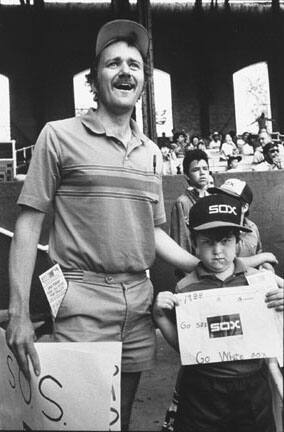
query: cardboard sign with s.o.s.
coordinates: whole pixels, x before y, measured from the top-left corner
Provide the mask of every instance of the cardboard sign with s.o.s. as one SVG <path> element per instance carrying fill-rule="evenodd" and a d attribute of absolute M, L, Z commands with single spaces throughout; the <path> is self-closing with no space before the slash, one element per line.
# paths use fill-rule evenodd
<path fill-rule="evenodd" d="M 0 328 L 0 429 L 5 430 L 87 430 L 98 431 L 105 430 L 116 431 L 120 430 L 120 380 L 121 342 L 62 343 L 36 343 L 35 346 L 39 356 L 41 365 L 41 374 L 37 378 L 31 369 L 31 377 L 30 382 L 25 378 L 14 356 L 7 346 L 5 340 L 5 332 Z"/>

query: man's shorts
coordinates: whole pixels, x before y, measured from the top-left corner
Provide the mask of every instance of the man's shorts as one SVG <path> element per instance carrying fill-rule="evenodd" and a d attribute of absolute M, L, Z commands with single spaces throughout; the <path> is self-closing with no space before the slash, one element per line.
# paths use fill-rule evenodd
<path fill-rule="evenodd" d="M 61 342 L 118 341 L 122 341 L 122 372 L 137 372 L 149 369 L 154 366 L 156 339 L 156 335 L 151 313 L 153 297 L 153 286 L 145 271 L 137 274 L 103 274 L 80 270 L 71 272 L 63 272 L 68 284 L 68 290 L 59 309 L 54 325 L 53 340 Z"/>

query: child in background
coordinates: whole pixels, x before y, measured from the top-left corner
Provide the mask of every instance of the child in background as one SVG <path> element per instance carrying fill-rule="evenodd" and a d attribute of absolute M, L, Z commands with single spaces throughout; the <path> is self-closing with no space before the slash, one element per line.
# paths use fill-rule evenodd
<path fill-rule="evenodd" d="M 272 407 L 272 397 L 264 361 L 263 359 L 256 359 L 188 366 L 183 366 L 183 378 L 179 388 L 180 398 L 174 425 L 174 432 L 226 432 L 230 431 L 239 432 L 274 432 L 275 428 Z M 205 289 L 222 288 L 247 285 L 246 275 L 258 271 L 246 267 L 236 256 L 236 247 L 240 232 L 250 230 L 241 224 L 242 218 L 242 210 L 240 201 L 220 193 L 202 198 L 193 206 L 190 212 L 190 229 L 196 252 L 201 261 L 196 270 L 180 281 L 177 286 L 177 292 L 185 292 Z M 166 339 L 174 348 L 178 350 L 178 339 L 173 310 L 178 301 L 172 292 L 159 292 L 154 307 L 154 317 L 157 324 Z M 283 289 L 278 289 L 267 293 L 265 299 L 268 307 L 272 307 L 279 311 L 284 311 Z"/>

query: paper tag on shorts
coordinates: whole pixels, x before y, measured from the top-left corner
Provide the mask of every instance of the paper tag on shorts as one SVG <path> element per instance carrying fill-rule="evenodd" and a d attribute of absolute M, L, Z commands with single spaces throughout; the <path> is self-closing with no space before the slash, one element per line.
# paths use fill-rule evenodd
<path fill-rule="evenodd" d="M 45 272 L 40 275 L 39 278 L 46 295 L 51 308 L 52 315 L 55 319 L 59 308 L 62 302 L 67 290 L 67 283 L 65 279 L 59 264 L 56 264 Z"/>

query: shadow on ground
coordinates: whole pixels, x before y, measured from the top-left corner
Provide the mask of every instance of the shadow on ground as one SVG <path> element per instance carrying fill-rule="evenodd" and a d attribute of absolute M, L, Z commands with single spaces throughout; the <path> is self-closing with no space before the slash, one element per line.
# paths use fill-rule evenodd
<path fill-rule="evenodd" d="M 177 373 L 180 364 L 178 355 L 164 340 L 159 331 L 157 331 L 157 363 L 153 370 L 143 373 L 134 404 L 132 414 L 132 420 L 130 426 L 130 431 L 160 431 L 164 419 L 165 413 L 171 399 Z"/>

